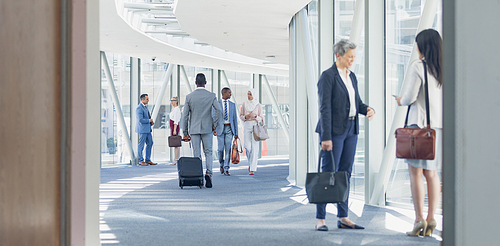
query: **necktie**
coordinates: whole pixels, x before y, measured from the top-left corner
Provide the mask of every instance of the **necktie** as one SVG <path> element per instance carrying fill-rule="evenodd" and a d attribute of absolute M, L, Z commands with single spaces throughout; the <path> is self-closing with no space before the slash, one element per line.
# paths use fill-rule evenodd
<path fill-rule="evenodd" d="M 151 118 L 150 112 L 149 111 L 147 107 L 148 106 L 144 106 L 146 110 L 148 113 L 148 117 Z"/>
<path fill-rule="evenodd" d="M 227 107 L 227 100 L 225 100 L 224 103 L 225 104 L 224 111 L 224 120 L 228 120 Z"/>

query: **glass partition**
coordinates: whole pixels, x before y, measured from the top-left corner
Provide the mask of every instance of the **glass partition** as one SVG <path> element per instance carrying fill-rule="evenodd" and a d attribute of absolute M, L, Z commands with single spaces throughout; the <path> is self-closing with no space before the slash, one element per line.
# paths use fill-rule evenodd
<path fill-rule="evenodd" d="M 101 163 L 104 165 L 108 164 L 129 163 L 130 159 L 125 141 L 127 136 L 118 126 L 118 122 L 116 110 L 112 97 L 109 85 L 103 69 L 101 71 Z M 118 98 L 119 99 L 127 130 L 130 131 L 130 83 L 130 57 L 118 55 L 110 53 L 105 53 L 111 73 Z M 130 137 L 130 132 L 127 133 Z"/>
<path fill-rule="evenodd" d="M 364 196 L 365 176 L 365 123 L 364 116 L 360 115 L 359 126 L 359 132 L 355 158 L 352 171 L 350 193 L 355 195 Z M 335 1 L 334 8 L 335 43 L 343 39 L 350 39 L 351 33 L 351 28 L 354 15 L 355 5 L 355 1 L 344 0 L 342 1 Z M 355 74 L 358 81 L 358 88 L 361 99 L 366 102 L 365 92 L 364 59 L 364 30 L 357 30 L 361 32 L 360 41 L 357 43 L 355 63 L 351 69 L 351 71 Z"/>
<path fill-rule="evenodd" d="M 386 129 L 387 137 L 393 136 L 394 133 L 390 132 L 392 122 L 396 111 L 397 105 L 392 95 L 401 95 L 401 89 L 407 69 L 411 65 L 410 56 L 412 51 L 420 20 L 424 7 L 425 1 L 414 1 L 406 0 L 402 1 L 392 0 L 387 0 L 386 3 L 386 98 Z M 387 186 L 386 201 L 389 203 L 399 203 L 405 205 L 412 205 L 409 176 L 408 171 L 408 165 L 401 159 L 395 159 L 389 182 Z M 434 29 L 441 31 L 441 1 L 438 5 L 438 7 L 433 25 Z M 441 169 L 437 172 L 441 175 Z M 425 202 L 427 207 L 427 196 Z"/>

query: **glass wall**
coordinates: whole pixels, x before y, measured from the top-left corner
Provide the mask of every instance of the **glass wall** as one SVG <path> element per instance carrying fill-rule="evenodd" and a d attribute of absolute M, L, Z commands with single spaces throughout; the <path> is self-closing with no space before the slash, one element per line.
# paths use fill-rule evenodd
<path fill-rule="evenodd" d="M 401 89 L 407 69 L 411 65 L 410 57 L 414 44 L 415 38 L 420 20 L 426 1 L 410 0 L 387 0 L 386 3 L 386 123 L 386 131 L 388 135 L 393 133 L 390 132 L 392 122 L 396 111 L 397 105 L 394 99 L 391 95 L 401 95 Z M 399 203 L 408 205 L 412 204 L 409 179 L 408 168 L 407 164 L 401 159 L 396 159 L 394 164 L 389 183 L 387 186 L 386 201 L 392 203 Z M 433 24 L 433 28 L 441 32 L 441 14 L 441 2 L 439 2 Z M 439 171 L 440 176 L 442 171 Z M 427 197 L 425 202 L 427 203 Z"/>
<path fill-rule="evenodd" d="M 284 120 L 287 132 L 289 128 L 289 84 L 288 77 L 278 76 L 266 76 L 272 91 L 278 104 L 279 110 L 281 112 L 276 112 L 273 108 L 270 96 L 267 94 L 263 88 L 262 93 L 263 93 L 261 102 L 263 105 L 264 123 L 267 127 L 270 138 L 263 142 L 262 143 L 262 156 L 270 156 L 283 155 L 288 156 L 289 148 L 289 144 L 283 130 L 278 118 L 278 114 L 281 114 Z"/>
<path fill-rule="evenodd" d="M 120 163 L 129 163 L 130 158 L 125 143 L 128 134 L 118 128 L 118 122 L 116 109 L 112 97 L 109 85 L 103 69 L 101 71 L 101 158 L 102 165 Z M 130 131 L 130 93 L 130 57 L 107 53 L 106 55 L 113 79 L 117 95 L 120 101 L 121 109 L 124 117 L 127 130 Z"/>
<path fill-rule="evenodd" d="M 364 116 L 360 115 L 359 126 L 359 132 L 355 158 L 351 179 L 351 185 L 350 190 L 351 194 L 362 196 L 364 195 L 365 175 L 365 123 Z M 335 1 L 334 6 L 335 10 L 334 15 L 334 21 L 335 43 L 343 39 L 350 39 L 352 23 L 354 15 L 355 5 L 355 1 L 349 0 L 344 0 L 340 1 Z M 357 44 L 355 62 L 351 70 L 356 75 L 358 82 L 358 88 L 361 99 L 366 102 L 365 92 L 364 59 L 364 30 L 357 30 L 361 33 L 360 40 Z"/>
<path fill-rule="evenodd" d="M 151 160 L 154 162 L 163 162 L 169 159 L 170 155 L 170 149 L 168 146 L 168 137 L 170 134 L 169 124 L 170 102 L 170 90 L 167 89 L 159 104 L 159 110 L 157 116 L 153 120 L 154 124 L 152 128 L 153 142 L 154 142 L 151 155 Z M 161 87 L 165 78 L 168 65 L 167 63 L 143 59 L 141 59 L 140 70 L 140 94 L 148 94 L 149 102 L 147 106 L 153 118 L 153 111 L 156 106 Z M 131 146 L 136 151 L 137 146 Z M 167 86 L 167 87 L 171 84 L 171 80 Z M 134 130 L 133 134 L 137 134 Z M 135 108 L 137 105 L 134 105 L 134 110 Z"/>
<path fill-rule="evenodd" d="M 174 96 L 179 96 L 179 103 L 182 112 L 186 95 L 196 88 L 195 83 L 196 74 L 201 73 L 205 74 L 207 81 L 206 89 L 213 92 L 220 98 L 219 82 L 224 87 L 222 73 L 225 73 L 232 90 L 232 96 L 239 108 L 247 98 L 246 92 L 255 82 L 256 88 L 261 83 L 258 79 L 254 81 L 253 74 L 229 71 L 222 71 L 206 68 L 187 66 L 174 66 L 172 75 L 168 81 L 164 96 L 160 99 L 158 115 L 153 119 L 154 123 L 152 134 L 154 143 L 151 158 L 155 162 L 163 163 L 171 161 L 172 150 L 168 146 L 168 136 L 170 135 L 169 114 L 172 109 L 169 99 Z M 118 124 L 117 114 L 107 79 L 102 69 L 101 92 L 101 159 L 103 165 L 112 164 L 120 164 L 131 163 L 126 144 L 127 138 L 135 134 L 135 126 L 131 127 L 131 117 L 135 117 L 135 109 L 137 105 L 131 105 L 131 91 L 130 57 L 110 53 L 106 53 L 118 98 L 123 114 L 128 133 L 123 133 Z M 288 90 L 288 77 L 274 76 L 266 76 L 276 98 L 281 112 L 277 112 L 273 109 L 269 94 L 262 95 L 262 101 L 264 113 L 264 121 L 267 126 L 271 138 L 266 141 L 262 142 L 262 156 L 288 155 L 288 144 L 278 120 L 278 113 L 282 114 L 287 122 L 289 105 Z M 137 98 L 142 94 L 148 94 L 150 100 L 148 108 L 152 115 L 162 86 L 165 80 L 168 63 L 141 59 L 140 68 L 140 86 Z M 213 144 L 214 149 L 213 158 L 217 161 L 217 138 L 214 137 Z M 180 155 L 191 155 L 190 148 L 183 148 Z M 243 137 L 243 126 L 239 125 L 239 135 Z M 137 152 L 137 146 L 132 144 L 133 151 Z M 184 71 L 187 78 L 185 82 Z"/>
<path fill-rule="evenodd" d="M 358 82 L 358 88 L 362 100 L 365 101 L 364 51 L 364 39 L 363 30 L 356 30 L 352 30 L 352 25 L 355 7 L 355 0 L 335 0 L 331 10 L 322 12 L 323 13 L 335 15 L 333 19 L 334 41 L 331 45 L 343 39 L 350 39 L 351 31 L 356 31 L 361 33 L 360 37 L 360 42 L 357 43 L 355 63 L 351 70 L 356 75 Z M 364 117 L 361 115 L 359 132 L 355 158 L 351 179 L 351 184 L 350 191 L 352 195 L 364 196 L 365 174 L 365 125 Z M 314 68 L 317 72 L 317 80 L 323 71 L 319 71 L 317 66 L 320 55 L 319 44 L 319 2 L 315 0 L 309 3 L 307 7 L 308 13 L 309 30 L 311 37 L 311 45 L 313 52 Z"/>

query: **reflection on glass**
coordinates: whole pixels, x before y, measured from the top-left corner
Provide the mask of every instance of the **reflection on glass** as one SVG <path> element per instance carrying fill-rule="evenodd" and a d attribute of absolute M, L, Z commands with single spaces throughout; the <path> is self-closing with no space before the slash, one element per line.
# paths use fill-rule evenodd
<path fill-rule="evenodd" d="M 392 123 L 397 106 L 394 99 L 391 95 L 399 95 L 403 82 L 406 71 L 411 62 L 409 59 L 412 51 L 421 15 L 424 8 L 425 1 L 414 1 L 406 0 L 402 1 L 388 0 L 386 2 L 386 100 L 386 137 L 394 136 L 390 131 Z M 393 203 L 400 203 L 408 205 L 412 205 L 408 168 L 407 164 L 403 160 L 395 159 L 386 194 L 386 201 Z M 433 27 L 439 31 L 441 26 L 440 10 L 442 5 L 440 1 Z M 427 207 L 427 196 L 424 203 Z"/>
<path fill-rule="evenodd" d="M 125 144 L 127 133 L 122 132 L 122 130 L 118 128 L 118 123 L 116 109 L 112 99 L 110 90 L 107 79 L 104 74 L 104 70 L 102 70 L 101 77 L 101 161 L 103 165 L 110 164 L 125 163 L 129 163 L 130 158 Z M 106 53 L 107 60 L 112 74 L 115 87 L 121 107 L 122 112 L 125 119 L 126 128 L 130 130 L 130 58 L 126 56 L 122 56 L 110 53 Z"/>
<path fill-rule="evenodd" d="M 359 132 L 354 163 L 352 172 L 350 189 L 351 195 L 364 196 L 365 178 L 365 122 L 364 117 L 360 114 L 359 127 Z M 334 23 L 335 29 L 335 43 L 343 39 L 349 39 L 351 35 L 351 30 L 355 6 L 355 1 L 335 1 L 334 7 L 335 9 Z M 357 43 L 355 63 L 352 68 L 353 71 L 356 75 L 358 82 L 358 88 L 361 99 L 365 102 L 367 101 L 365 94 L 365 80 L 364 57 L 364 31 L 361 32 L 359 44 Z"/>
<path fill-rule="evenodd" d="M 134 130 L 135 126 L 131 126 L 131 117 L 135 117 L 135 109 L 137 105 L 131 105 L 131 101 L 139 100 L 135 98 L 131 100 L 130 89 L 130 57 L 110 53 L 106 54 L 122 110 L 128 134 L 121 131 L 118 127 L 118 122 L 115 108 L 107 80 L 103 71 L 102 73 L 101 90 L 101 159 L 103 165 L 129 163 L 130 159 L 126 145 L 127 137 L 136 134 Z M 212 69 L 198 67 L 182 66 L 175 69 L 164 95 L 160 100 L 158 114 L 155 119 L 152 133 L 154 142 L 151 157 L 154 162 L 169 162 L 173 154 L 168 146 L 168 136 L 170 135 L 169 114 L 171 110 L 170 97 L 179 96 L 179 104 L 182 112 L 186 95 L 190 92 L 188 84 L 191 90 L 195 90 L 195 77 L 197 73 L 204 73 L 207 79 L 206 89 L 212 91 L 218 95 L 220 90 L 218 81 L 213 82 Z M 147 60 L 141 60 L 140 69 L 140 85 L 138 98 L 140 94 L 148 94 L 150 99 L 148 108 L 153 115 L 161 87 L 164 81 L 168 64 L 163 62 Z M 263 143 L 263 156 L 288 155 L 288 145 L 277 119 L 277 114 L 273 108 L 268 96 L 262 97 L 265 110 L 265 118 L 271 138 Z M 246 97 L 246 90 L 250 87 L 253 74 L 237 72 L 226 71 L 227 78 L 232 90 L 233 97 L 240 105 Z M 287 121 L 288 117 L 288 77 L 268 76 L 268 80 L 281 110 Z M 214 136 L 214 160 L 217 159 L 217 140 Z M 191 155 L 189 148 L 181 149 L 181 156 Z M 184 68 L 188 82 L 181 74 Z M 239 135 L 242 136 L 242 126 L 239 126 Z M 132 145 L 133 151 L 137 152 L 137 146 Z M 183 131 L 181 122 L 181 133 Z"/>

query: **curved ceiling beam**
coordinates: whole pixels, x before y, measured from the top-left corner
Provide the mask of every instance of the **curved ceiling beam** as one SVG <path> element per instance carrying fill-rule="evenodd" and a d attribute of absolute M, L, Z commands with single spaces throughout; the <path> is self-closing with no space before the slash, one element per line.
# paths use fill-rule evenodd
<path fill-rule="evenodd" d="M 146 60 L 156 56 L 156 60 L 176 64 L 205 67 L 224 70 L 266 74 L 273 75 L 288 76 L 288 66 L 276 64 L 268 64 L 264 61 L 226 51 L 213 47 L 196 43 L 194 39 L 176 36 L 168 36 L 168 42 L 164 42 L 147 35 L 137 28 L 131 25 L 118 13 L 117 9 L 121 9 L 122 7 L 117 8 L 117 0 L 100 0 L 100 47 L 102 51 L 110 52 L 140 58 Z M 165 34 L 154 34 L 157 35 L 167 35 Z"/>
<path fill-rule="evenodd" d="M 280 64 L 289 64 L 289 35 L 288 28 L 291 18 L 311 1 L 309 0 L 275 0 L 271 1 L 265 0 L 242 1 L 226 0 L 176 0 L 174 7 L 174 13 L 182 29 L 198 40 L 222 49 L 247 56 Z"/>

